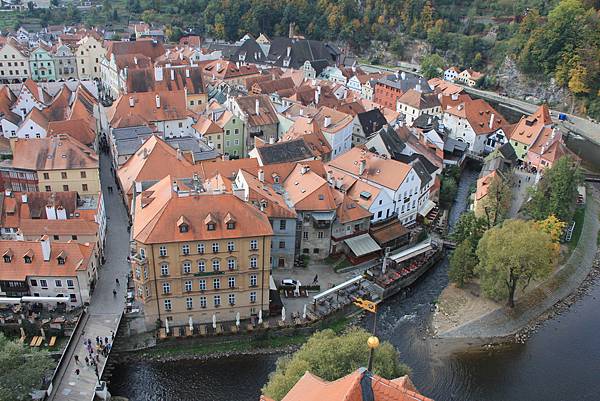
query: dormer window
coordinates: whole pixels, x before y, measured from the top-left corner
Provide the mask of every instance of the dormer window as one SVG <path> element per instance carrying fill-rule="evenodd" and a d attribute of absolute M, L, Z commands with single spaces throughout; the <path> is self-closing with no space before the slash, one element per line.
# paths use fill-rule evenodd
<path fill-rule="evenodd" d="M 183 216 L 180 216 L 180 217 L 177 222 L 177 225 L 180 233 L 185 233 L 189 232 L 189 223 L 187 219 Z"/>
<path fill-rule="evenodd" d="M 24 256 L 24 263 L 29 264 L 33 263 L 32 262 L 32 258 L 29 256 Z"/>
<path fill-rule="evenodd" d="M 207 229 L 208 231 L 212 231 L 216 230 L 216 223 L 217 221 L 211 213 L 209 213 L 206 217 L 204 221 L 205 225 L 206 223 Z"/>
<path fill-rule="evenodd" d="M 207 226 L 207 230 L 210 231 L 214 231 L 216 229 L 216 225 L 213 223 L 208 223 Z"/>
<path fill-rule="evenodd" d="M 58 258 L 57 256 L 57 261 L 59 265 L 64 265 L 65 263 L 65 258 L 61 256 L 59 256 Z"/>
<path fill-rule="evenodd" d="M 11 256 L 7 255 L 4 255 L 3 258 L 4 258 L 4 262 L 7 263 L 11 263 L 11 258 L 12 260 Z"/>
<path fill-rule="evenodd" d="M 227 213 L 226 217 L 225 215 L 224 223 L 226 224 L 226 228 L 229 230 L 235 229 L 236 220 L 235 219 L 231 214 L 232 213 Z"/>
<path fill-rule="evenodd" d="M 230 230 L 235 229 L 235 222 L 231 222 L 227 223 L 227 229 Z"/>
<path fill-rule="evenodd" d="M 186 224 L 181 224 L 179 227 L 180 234 L 181 233 L 187 233 L 189 230 L 189 226 Z"/>

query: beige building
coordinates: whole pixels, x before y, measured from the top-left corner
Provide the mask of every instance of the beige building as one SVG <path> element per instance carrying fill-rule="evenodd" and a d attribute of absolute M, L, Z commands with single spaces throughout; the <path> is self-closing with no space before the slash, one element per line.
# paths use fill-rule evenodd
<path fill-rule="evenodd" d="M 29 51 L 13 38 L 9 38 L 5 44 L 0 49 L 0 80 L 6 83 L 12 83 L 23 82 L 30 76 L 29 63 Z"/>
<path fill-rule="evenodd" d="M 100 35 L 94 31 L 90 31 L 87 35 L 82 38 L 77 44 L 77 48 L 75 53 L 77 62 L 77 71 L 79 79 L 85 80 L 88 79 L 98 79 L 101 77 L 100 62 L 105 55 L 106 51 L 102 44 L 102 39 Z"/>
<path fill-rule="evenodd" d="M 13 159 L 11 164 L 13 169 L 35 171 L 37 174 L 38 190 L 47 192 L 60 191 L 77 191 L 80 195 L 91 194 L 97 194 L 101 191 L 99 173 L 99 158 L 94 151 L 66 134 L 60 134 L 52 137 L 37 139 L 17 140 L 13 141 Z"/>
<path fill-rule="evenodd" d="M 169 320 L 169 326 L 188 326 L 191 318 L 193 323 L 212 323 L 214 315 L 217 322 L 235 321 L 238 311 L 242 320 L 257 316 L 261 310 L 265 317 L 269 307 L 269 266 L 271 242 L 273 231 L 266 214 L 218 186 L 219 179 L 202 181 L 196 176 L 191 179 L 173 181 L 172 176 L 167 176 L 150 188 L 136 196 L 133 219 L 133 244 L 132 269 L 137 300 L 142 304 L 147 329 L 155 329 L 158 321 L 163 328 Z"/>

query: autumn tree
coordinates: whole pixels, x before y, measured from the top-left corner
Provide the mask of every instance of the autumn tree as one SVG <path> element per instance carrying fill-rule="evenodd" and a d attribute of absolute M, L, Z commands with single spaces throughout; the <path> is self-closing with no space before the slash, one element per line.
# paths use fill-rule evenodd
<path fill-rule="evenodd" d="M 553 242 L 558 243 L 564 231 L 566 226 L 565 222 L 560 220 L 552 214 L 543 220 L 535 221 L 539 229 L 549 234 Z"/>
<path fill-rule="evenodd" d="M 340 335 L 329 329 L 317 332 L 311 336 L 301 348 L 291 356 L 284 356 L 279 358 L 275 372 L 270 375 L 268 383 L 263 387 L 262 392 L 274 400 L 281 400 L 304 374 L 307 370 L 327 381 L 333 381 L 353 372 L 358 368 L 367 366 L 369 351 L 367 344 L 367 340 L 370 335 L 365 329 L 355 328 L 344 334 Z M 390 379 L 398 377 L 409 373 L 409 367 L 399 362 L 399 352 L 388 342 L 383 342 L 376 350 L 374 354 L 373 367 L 374 373 Z"/>
<path fill-rule="evenodd" d="M 510 208 L 512 196 L 511 177 L 510 175 L 504 176 L 498 173 L 492 179 L 489 185 L 487 194 L 481 201 L 481 207 L 487 220 L 488 227 L 492 227 L 503 221 Z"/>
<path fill-rule="evenodd" d="M 53 368 L 54 364 L 52 359 L 46 351 L 35 348 L 28 347 L 15 341 L 10 340 L 0 333 L 0 365 L 2 368 L 0 371 L 0 400 L 7 401 L 22 401 L 31 399 L 30 392 L 42 387 L 42 378 Z"/>
<path fill-rule="evenodd" d="M 487 230 L 479 242 L 476 253 L 479 260 L 475 272 L 480 279 L 482 290 L 489 297 L 496 300 L 505 300 L 509 307 L 514 307 L 514 299 L 517 288 L 524 288 L 533 280 L 543 279 L 550 274 L 557 256 L 557 251 L 549 234 L 541 230 L 534 222 L 521 220 L 506 220 L 503 224 Z"/>
<path fill-rule="evenodd" d="M 563 156 L 555 162 L 551 168 L 545 170 L 542 178 L 537 187 L 531 190 L 531 199 L 526 208 L 529 214 L 536 220 L 542 220 L 551 215 L 556 216 L 559 220 L 564 221 L 570 220 L 572 213 L 572 209 L 577 193 L 577 188 L 583 181 L 583 177 L 579 166 L 572 157 L 567 156 Z"/>
<path fill-rule="evenodd" d="M 450 265 L 448 274 L 450 281 L 454 282 L 460 287 L 464 286 L 464 284 L 475 276 L 474 271 L 475 268 L 478 263 L 477 257 L 473 249 L 472 244 L 468 239 L 466 239 L 459 243 L 451 255 L 449 265 Z"/>

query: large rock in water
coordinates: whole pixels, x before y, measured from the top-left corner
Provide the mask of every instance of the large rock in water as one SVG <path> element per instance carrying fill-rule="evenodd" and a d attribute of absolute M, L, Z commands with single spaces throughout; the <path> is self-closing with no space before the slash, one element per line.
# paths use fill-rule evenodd
<path fill-rule="evenodd" d="M 567 109 L 571 102 L 571 95 L 567 89 L 559 87 L 553 78 L 545 80 L 540 80 L 539 77 L 531 78 L 520 72 L 514 60 L 507 56 L 498 71 L 497 76 L 497 84 L 504 89 L 504 92 L 510 97 L 527 101 L 533 103 L 539 104 L 543 102 L 547 102 L 553 107 L 561 109 Z"/>

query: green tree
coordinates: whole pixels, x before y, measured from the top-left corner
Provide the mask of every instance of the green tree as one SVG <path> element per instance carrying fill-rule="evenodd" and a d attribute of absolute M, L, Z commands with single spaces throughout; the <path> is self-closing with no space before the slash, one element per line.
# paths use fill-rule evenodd
<path fill-rule="evenodd" d="M 426 56 L 421 60 L 421 72 L 425 78 L 430 79 L 435 77 L 439 77 L 442 75 L 444 68 L 446 64 L 442 57 L 434 53 Z"/>
<path fill-rule="evenodd" d="M 577 188 L 583 181 L 583 177 L 579 165 L 570 156 L 563 156 L 555 162 L 551 168 L 544 171 L 543 177 L 536 187 L 531 192 L 531 199 L 526 208 L 529 214 L 536 220 L 543 220 L 551 215 L 555 215 L 560 221 L 569 221 L 571 217 L 574 201 L 577 194 Z"/>
<path fill-rule="evenodd" d="M 262 392 L 266 395 L 276 400 L 281 400 L 307 370 L 325 380 L 330 381 L 336 380 L 354 371 L 358 368 L 367 366 L 369 351 L 367 344 L 367 340 L 370 335 L 365 329 L 353 328 L 344 334 L 340 335 L 329 329 L 317 332 L 311 336 L 305 344 L 293 355 L 279 358 L 275 372 L 270 376 L 267 384 L 263 387 Z M 397 350 L 388 342 L 384 342 L 375 350 L 373 364 L 374 372 L 386 378 L 395 378 L 409 373 L 408 367 L 400 362 Z"/>
<path fill-rule="evenodd" d="M 460 217 L 454 227 L 451 237 L 456 243 L 461 243 L 464 241 L 469 241 L 474 251 L 475 250 L 485 230 L 489 228 L 486 219 L 476 217 L 473 212 L 465 212 Z"/>
<path fill-rule="evenodd" d="M 510 208 L 512 196 L 511 178 L 510 176 L 504 177 L 497 173 L 492 179 L 489 185 L 487 195 L 482 200 L 481 206 L 488 223 L 488 227 L 492 227 L 503 221 Z"/>
<path fill-rule="evenodd" d="M 449 208 L 452 204 L 456 195 L 457 191 L 457 183 L 454 178 L 449 176 L 443 175 L 441 180 L 440 197 L 440 203 L 443 208 Z"/>
<path fill-rule="evenodd" d="M 479 261 L 473 249 L 472 242 L 466 239 L 458 244 L 452 254 L 449 262 L 450 266 L 448 274 L 450 281 L 454 282 L 460 287 L 464 286 L 465 283 L 474 277 L 474 270 Z"/>
<path fill-rule="evenodd" d="M 506 220 L 502 225 L 494 227 L 486 231 L 479 242 L 476 253 L 479 260 L 475 272 L 480 279 L 483 292 L 489 297 L 496 300 L 506 300 L 508 307 L 514 307 L 514 300 L 515 292 L 518 287 L 525 288 L 532 279 L 543 279 L 550 274 L 557 256 L 557 252 L 550 235 L 542 230 L 532 221 L 516 220 Z"/>
<path fill-rule="evenodd" d="M 46 351 L 40 350 L 35 348 L 27 347 L 15 341 L 10 340 L 0 333 L 0 365 L 2 368 L 0 371 L 0 400 L 7 401 L 15 401 L 30 400 L 30 392 L 36 389 L 41 388 L 44 375 L 50 372 L 54 365 L 53 361 Z"/>
<path fill-rule="evenodd" d="M 404 53 L 405 45 L 403 38 L 400 36 L 396 36 L 392 41 L 390 44 L 390 51 L 396 56 L 400 58 L 402 58 Z"/>

